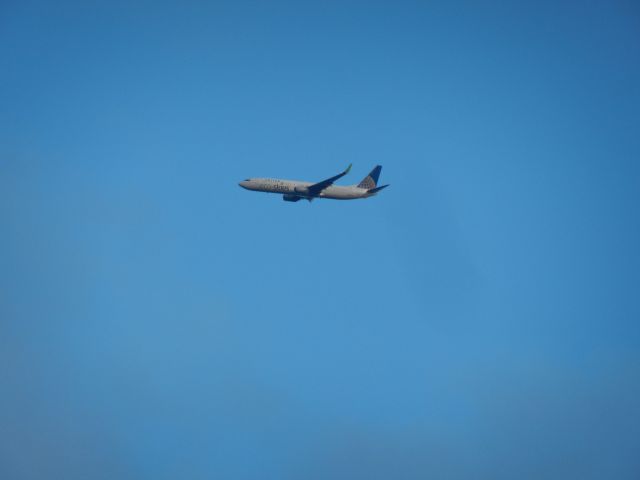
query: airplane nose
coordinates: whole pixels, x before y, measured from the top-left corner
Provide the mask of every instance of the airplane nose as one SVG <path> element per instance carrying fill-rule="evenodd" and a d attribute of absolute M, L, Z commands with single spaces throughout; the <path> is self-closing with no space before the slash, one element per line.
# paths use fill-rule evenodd
<path fill-rule="evenodd" d="M 248 188 L 248 181 L 244 180 L 246 181 L 240 181 L 238 185 L 245 189 Z"/>

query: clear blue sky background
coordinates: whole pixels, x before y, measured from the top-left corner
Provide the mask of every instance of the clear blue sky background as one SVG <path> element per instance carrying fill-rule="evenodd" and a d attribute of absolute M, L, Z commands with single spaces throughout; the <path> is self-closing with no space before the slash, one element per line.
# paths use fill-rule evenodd
<path fill-rule="evenodd" d="M 634 2 L 226 2 L 37 2 L 2 1 L 0 16 L 0 475 L 4 479 L 515 479 L 636 479 L 640 477 L 640 59 L 640 11 Z M 285 204 L 279 196 L 243 191 L 236 182 L 255 175 L 321 181 L 354 162 L 348 181 L 357 182 L 377 163 L 384 165 L 381 179 L 393 186 L 367 201 Z"/>

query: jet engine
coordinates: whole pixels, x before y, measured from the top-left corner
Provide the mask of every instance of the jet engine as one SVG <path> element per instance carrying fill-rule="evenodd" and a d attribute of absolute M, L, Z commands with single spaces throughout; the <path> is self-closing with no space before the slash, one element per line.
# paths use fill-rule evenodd
<path fill-rule="evenodd" d="M 301 197 L 294 195 L 288 194 L 284 194 L 283 196 L 283 200 L 285 201 L 292 202 L 296 202 L 302 199 L 301 198 Z"/>

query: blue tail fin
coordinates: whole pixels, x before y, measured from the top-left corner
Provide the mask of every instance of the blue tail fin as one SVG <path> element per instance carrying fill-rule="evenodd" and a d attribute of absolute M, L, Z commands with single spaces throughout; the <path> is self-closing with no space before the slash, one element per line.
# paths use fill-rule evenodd
<path fill-rule="evenodd" d="M 357 186 L 360 188 L 368 189 L 372 189 L 376 187 L 378 180 L 382 168 L 379 164 L 370 172 L 368 176 L 363 179 Z"/>

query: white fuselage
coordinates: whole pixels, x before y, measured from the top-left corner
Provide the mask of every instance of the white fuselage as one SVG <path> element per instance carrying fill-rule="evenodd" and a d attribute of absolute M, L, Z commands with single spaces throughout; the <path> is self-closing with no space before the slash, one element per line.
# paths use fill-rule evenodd
<path fill-rule="evenodd" d="M 309 195 L 307 188 L 314 184 L 310 182 L 265 178 L 251 178 L 239 183 L 240 186 L 246 189 L 256 191 L 298 196 L 302 198 L 324 198 L 344 200 L 364 198 L 374 195 L 368 189 L 360 188 L 356 186 L 340 186 L 330 185 L 323 190 L 317 195 Z"/>

